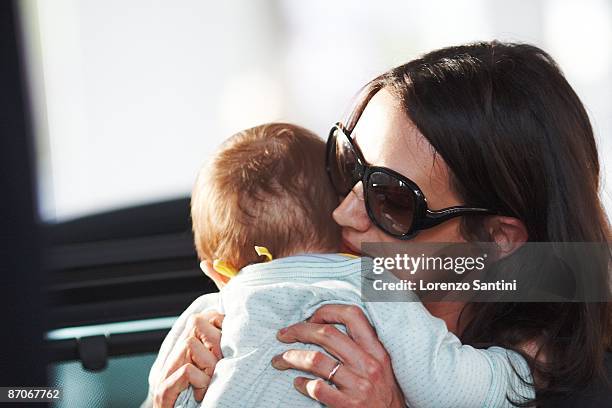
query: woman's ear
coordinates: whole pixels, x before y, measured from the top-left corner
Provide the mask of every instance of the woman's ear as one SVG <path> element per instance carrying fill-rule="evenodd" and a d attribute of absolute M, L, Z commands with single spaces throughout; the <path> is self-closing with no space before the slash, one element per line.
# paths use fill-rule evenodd
<path fill-rule="evenodd" d="M 214 281 L 214 282 L 219 289 L 223 288 L 227 283 L 231 279 L 228 277 L 220 274 L 214 270 L 212 262 L 209 260 L 204 260 L 200 262 L 200 267 L 204 274 Z"/>
<path fill-rule="evenodd" d="M 528 237 L 527 229 L 522 221 L 514 217 L 500 216 L 489 216 L 485 222 L 485 228 L 491 240 L 496 243 L 500 250 L 501 258 L 509 255 L 519 248 L 527 241 Z"/>

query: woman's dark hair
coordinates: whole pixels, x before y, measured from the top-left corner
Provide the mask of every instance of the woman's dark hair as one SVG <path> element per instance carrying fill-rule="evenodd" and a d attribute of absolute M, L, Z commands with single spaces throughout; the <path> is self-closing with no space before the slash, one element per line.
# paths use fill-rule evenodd
<path fill-rule="evenodd" d="M 535 46 L 494 41 L 446 48 L 432 52 L 387 72 L 365 86 L 346 124 L 351 129 L 373 95 L 384 87 L 400 100 L 407 115 L 450 168 L 452 185 L 467 206 L 492 208 L 521 220 L 527 228 L 529 242 L 609 242 L 610 226 L 599 198 L 600 169 L 596 144 L 588 116 L 581 102 L 551 57 Z M 518 351 L 526 358 L 536 379 L 536 400 L 530 403 L 542 403 L 556 396 L 571 393 L 605 377 L 603 362 L 605 353 L 611 346 L 611 303 L 568 302 L 564 303 L 470 303 L 461 315 L 470 317 L 461 336 L 463 342 L 480 348 L 497 345 Z M 488 241 L 481 217 L 464 217 L 461 226 L 464 236 L 469 240 Z M 540 349 L 534 358 L 524 353 L 519 346 L 535 341 Z"/>

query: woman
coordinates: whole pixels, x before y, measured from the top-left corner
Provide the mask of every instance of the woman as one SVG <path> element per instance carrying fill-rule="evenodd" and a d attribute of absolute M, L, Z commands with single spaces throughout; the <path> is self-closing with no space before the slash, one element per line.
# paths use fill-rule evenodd
<path fill-rule="evenodd" d="M 491 42 L 442 49 L 389 71 L 368 84 L 359 95 L 355 108 L 342 127 L 369 164 L 388 168 L 410 179 L 421 189 L 430 210 L 459 206 L 494 209 L 495 215 L 469 213 L 434 223 L 405 217 L 412 205 L 393 201 L 376 203 L 366 199 L 368 186 L 359 174 L 348 194 L 336 183 L 343 198 L 333 217 L 342 228 L 345 247 L 357 253 L 362 242 L 396 242 L 399 236 L 418 242 L 492 241 L 510 255 L 525 242 L 607 242 L 611 231 L 599 198 L 599 165 L 596 145 L 585 109 L 549 55 L 534 46 Z M 431 314 L 441 319 L 463 343 L 482 348 L 494 345 L 516 350 L 524 355 L 531 367 L 537 393 L 535 404 L 545 403 L 556 396 L 571 393 L 604 378 L 604 355 L 611 345 L 611 317 L 609 303 L 454 303 L 426 303 Z M 405 406 L 405 401 L 395 382 L 388 354 L 359 308 L 331 304 L 318 310 L 308 322 L 301 322 L 280 331 L 278 337 L 283 342 L 315 343 L 326 349 L 335 359 L 321 353 L 292 350 L 274 358 L 272 365 L 279 369 L 295 368 L 313 374 L 313 378 L 296 378 L 295 389 L 331 407 L 367 406 L 372 407 Z M 198 314 L 172 336 L 187 339 L 174 347 L 170 356 L 155 363 L 150 379 L 157 406 L 171 406 L 179 392 L 191 383 L 202 397 L 216 360 L 221 357 L 218 346 L 222 316 L 211 312 Z M 337 388 L 324 381 L 333 370 L 334 383 L 349 384 Z M 333 323 L 346 325 L 349 336 L 334 328 Z"/>

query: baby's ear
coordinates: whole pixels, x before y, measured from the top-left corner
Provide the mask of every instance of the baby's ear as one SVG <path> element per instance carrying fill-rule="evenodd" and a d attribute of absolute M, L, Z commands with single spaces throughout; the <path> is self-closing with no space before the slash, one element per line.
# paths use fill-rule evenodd
<path fill-rule="evenodd" d="M 220 274 L 214 270 L 212 262 L 209 260 L 204 260 L 200 262 L 200 268 L 209 278 L 213 280 L 217 287 L 220 289 L 224 287 L 230 279 L 229 277 Z"/>

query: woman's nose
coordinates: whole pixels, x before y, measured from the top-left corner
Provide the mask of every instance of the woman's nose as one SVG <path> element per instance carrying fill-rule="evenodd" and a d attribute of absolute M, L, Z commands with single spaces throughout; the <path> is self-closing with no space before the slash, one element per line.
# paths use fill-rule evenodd
<path fill-rule="evenodd" d="M 359 182 L 334 211 L 332 215 L 338 226 L 351 228 L 364 233 L 370 226 L 370 221 L 365 206 L 365 202 L 363 196 L 363 186 L 361 182 Z"/>

